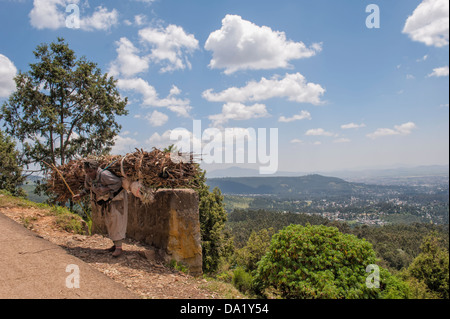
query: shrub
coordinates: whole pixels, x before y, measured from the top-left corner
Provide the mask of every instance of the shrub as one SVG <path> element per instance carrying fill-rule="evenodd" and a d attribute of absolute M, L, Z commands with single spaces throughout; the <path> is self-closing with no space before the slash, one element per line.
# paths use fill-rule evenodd
<path fill-rule="evenodd" d="M 250 273 L 246 272 L 243 268 L 239 267 L 234 270 L 233 275 L 232 282 L 235 287 L 240 291 L 244 293 L 249 293 L 253 291 L 252 285 L 253 279 Z"/>
<path fill-rule="evenodd" d="M 371 264 L 375 264 L 377 260 L 372 245 L 363 239 L 359 239 L 355 236 L 341 233 L 337 228 L 322 226 L 310 226 L 290 225 L 274 235 L 268 251 L 258 264 L 255 276 L 255 287 L 261 292 L 267 288 L 275 288 L 283 298 L 297 298 L 314 299 L 319 298 L 330 299 L 353 298 L 380 298 L 385 297 L 390 298 L 394 296 L 400 298 L 407 296 L 407 292 L 402 290 L 405 286 L 388 272 L 380 267 L 380 289 L 371 289 L 366 286 L 366 279 L 369 275 L 366 271 L 366 267 Z M 387 285 L 391 289 L 390 294 L 382 295 L 382 291 L 387 289 Z"/>
<path fill-rule="evenodd" d="M 445 299 L 449 299 L 449 256 L 448 251 L 439 245 L 439 237 L 434 233 L 425 238 L 421 246 L 421 252 L 414 260 L 409 267 L 408 271 L 411 277 L 415 278 L 419 281 L 423 281 L 429 290 L 441 298 Z"/>
<path fill-rule="evenodd" d="M 243 248 L 236 250 L 236 260 L 237 264 L 245 267 L 247 271 L 252 271 L 256 270 L 257 266 L 257 262 L 264 256 L 268 249 L 270 245 L 271 238 L 274 233 L 273 227 L 268 229 L 263 229 L 258 232 L 253 231 L 250 236 L 246 244 Z"/>

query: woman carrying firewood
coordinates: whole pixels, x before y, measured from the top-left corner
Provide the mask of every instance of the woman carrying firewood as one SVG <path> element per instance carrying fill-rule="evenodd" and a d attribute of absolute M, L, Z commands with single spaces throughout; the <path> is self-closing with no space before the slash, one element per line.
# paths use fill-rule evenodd
<path fill-rule="evenodd" d="M 110 239 L 115 243 L 108 251 L 111 252 L 113 257 L 117 257 L 121 255 L 122 251 L 122 242 L 126 235 L 128 212 L 128 200 L 126 191 L 122 186 L 122 179 L 106 169 L 100 168 L 98 162 L 94 160 L 86 160 L 83 164 L 84 170 L 86 174 L 84 187 L 86 188 L 72 198 L 76 201 L 79 200 L 90 192 L 91 200 L 103 217 L 104 217 Z"/>

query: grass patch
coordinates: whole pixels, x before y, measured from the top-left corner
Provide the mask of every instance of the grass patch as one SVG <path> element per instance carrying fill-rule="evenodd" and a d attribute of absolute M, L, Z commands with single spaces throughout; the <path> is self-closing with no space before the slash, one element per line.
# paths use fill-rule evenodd
<path fill-rule="evenodd" d="M 225 195 L 224 197 L 224 201 L 225 207 L 227 211 L 232 211 L 235 209 L 247 209 L 251 206 L 250 205 L 254 200 L 254 198 L 248 197 Z"/>
<path fill-rule="evenodd" d="M 233 284 L 222 281 L 215 278 L 209 277 L 205 275 L 204 278 L 207 281 L 203 283 L 202 282 L 201 287 L 213 293 L 216 293 L 221 296 L 225 299 L 248 299 L 251 298 L 241 293 L 237 288 L 233 286 Z"/>
<path fill-rule="evenodd" d="M 184 273 L 187 274 L 189 273 L 189 268 L 181 263 L 177 262 L 176 260 L 172 259 L 168 265 L 168 267 Z"/>
<path fill-rule="evenodd" d="M 63 213 L 65 214 L 61 214 L 57 215 L 55 221 L 58 226 L 65 231 L 77 234 L 82 234 L 80 235 L 86 234 L 85 227 L 84 228 L 85 223 L 80 216 L 70 213 Z"/>
<path fill-rule="evenodd" d="M 20 219 L 21 223 L 28 229 L 33 229 L 33 223 L 39 218 L 35 217 L 21 216 Z"/>
<path fill-rule="evenodd" d="M 69 211 L 67 208 L 59 206 L 54 206 L 42 203 L 36 203 L 28 200 L 22 197 L 17 197 L 13 196 L 8 192 L 0 189 L 0 209 L 3 208 L 5 209 L 12 208 L 37 209 L 46 216 L 55 216 L 55 222 L 58 227 L 66 231 L 77 234 L 85 234 L 89 232 L 87 224 L 80 216 Z M 21 218 L 21 222 L 27 229 L 32 229 L 33 225 L 33 222 L 37 221 L 37 217 L 23 216 Z"/>

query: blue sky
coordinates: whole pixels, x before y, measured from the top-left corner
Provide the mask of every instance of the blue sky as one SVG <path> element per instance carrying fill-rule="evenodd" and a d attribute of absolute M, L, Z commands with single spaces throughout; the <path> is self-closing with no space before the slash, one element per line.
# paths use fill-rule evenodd
<path fill-rule="evenodd" d="M 27 71 L 30 63 L 35 62 L 32 52 L 38 44 L 54 41 L 63 36 L 79 57 L 84 55 L 118 80 L 118 87 L 122 95 L 129 98 L 129 115 L 118 119 L 123 127 L 113 152 L 122 154 L 140 148 L 162 147 L 170 144 L 169 133 L 178 128 L 193 131 L 193 120 L 201 120 L 203 130 L 210 128 L 278 128 L 278 170 L 304 172 L 437 164 L 449 165 L 449 91 L 448 0 L 297 1 L 291 0 L 266 1 L 202 0 L 124 0 L 120 1 L 70 0 L 0 0 L 0 103 L 12 92 L 11 79 L 18 70 Z M 368 4 L 377 4 L 379 11 L 379 28 L 368 28 L 365 19 L 375 11 L 365 12 Z M 75 11 L 65 11 L 69 4 L 76 4 L 80 11 L 79 28 L 70 28 L 70 17 Z M 256 168 L 254 164 L 210 164 L 203 167 L 212 170 L 235 166 Z"/>

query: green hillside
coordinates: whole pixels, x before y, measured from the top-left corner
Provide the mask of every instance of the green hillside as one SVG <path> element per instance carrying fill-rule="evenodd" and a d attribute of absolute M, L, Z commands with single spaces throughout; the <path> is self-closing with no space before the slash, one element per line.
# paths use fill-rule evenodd
<path fill-rule="evenodd" d="M 273 195 L 295 197 L 299 195 L 318 196 L 345 196 L 352 195 L 363 192 L 373 192 L 381 187 L 348 182 L 338 178 L 332 177 L 328 177 L 315 174 L 316 175 L 310 175 L 298 177 L 252 177 L 230 178 L 212 178 L 207 180 L 207 184 L 213 188 L 218 186 L 224 194 L 257 195 Z"/>

